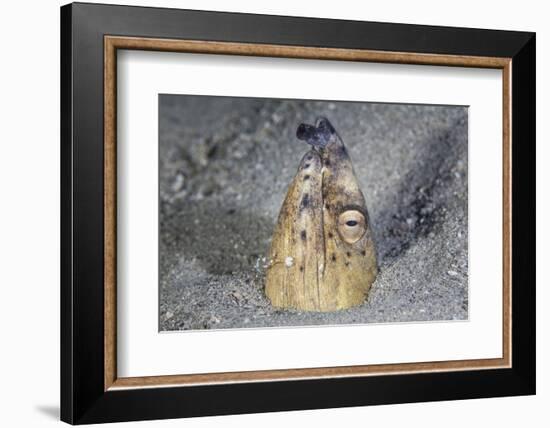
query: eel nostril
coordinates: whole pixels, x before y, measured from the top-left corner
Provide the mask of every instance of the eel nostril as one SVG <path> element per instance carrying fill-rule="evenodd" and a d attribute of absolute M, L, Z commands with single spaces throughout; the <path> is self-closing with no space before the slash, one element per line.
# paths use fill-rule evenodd
<path fill-rule="evenodd" d="M 329 142 L 335 131 L 329 121 L 325 118 L 318 118 L 315 125 L 311 125 L 303 123 L 298 126 L 296 133 L 297 138 L 306 142 L 313 147 L 324 148 Z"/>
<path fill-rule="evenodd" d="M 297 138 L 301 140 L 304 140 L 309 143 L 309 140 L 315 135 L 316 129 L 316 128 L 310 125 L 302 123 L 298 127 L 296 133 Z"/>

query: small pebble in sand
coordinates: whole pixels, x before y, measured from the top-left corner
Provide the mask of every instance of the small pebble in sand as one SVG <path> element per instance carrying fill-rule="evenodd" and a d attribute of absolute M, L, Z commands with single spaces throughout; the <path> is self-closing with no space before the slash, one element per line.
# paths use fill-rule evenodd
<path fill-rule="evenodd" d="M 177 174 L 172 184 L 172 189 L 174 192 L 178 192 L 183 188 L 184 182 L 184 176 L 180 174 Z"/>
<path fill-rule="evenodd" d="M 285 263 L 286 267 L 292 267 L 294 262 L 294 261 L 293 257 L 289 256 L 287 258 L 286 256 Z"/>

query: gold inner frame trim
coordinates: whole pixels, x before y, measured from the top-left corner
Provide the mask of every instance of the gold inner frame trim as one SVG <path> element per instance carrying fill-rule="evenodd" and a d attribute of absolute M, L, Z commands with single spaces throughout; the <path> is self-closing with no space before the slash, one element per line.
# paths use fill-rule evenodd
<path fill-rule="evenodd" d="M 505 368 L 511 367 L 511 268 L 511 194 L 512 176 L 511 153 L 511 58 L 447 55 L 298 46 L 240 43 L 110 36 L 104 36 L 104 390 L 120 389 L 270 381 L 284 381 L 319 378 L 360 377 L 364 376 Z M 408 64 L 487 68 L 501 69 L 503 86 L 503 289 L 502 358 L 410 363 L 291 369 L 137 377 L 118 378 L 117 374 L 116 357 L 117 328 L 116 317 L 116 176 L 116 127 L 117 49 L 272 57 Z"/>

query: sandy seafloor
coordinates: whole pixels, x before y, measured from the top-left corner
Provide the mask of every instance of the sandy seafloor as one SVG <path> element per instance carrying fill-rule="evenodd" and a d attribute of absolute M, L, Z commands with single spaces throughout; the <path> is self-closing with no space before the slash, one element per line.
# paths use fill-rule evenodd
<path fill-rule="evenodd" d="M 300 101 L 170 95 L 160 95 L 159 100 L 160 175 L 159 274 L 160 331 L 421 321 L 464 320 L 468 318 L 468 288 L 467 107 Z M 354 308 L 330 313 L 298 312 L 273 308 L 263 293 L 265 269 L 272 232 L 286 191 L 308 146 L 294 136 L 300 122 L 313 123 L 319 114 L 330 120 L 346 144 L 366 200 L 377 246 L 380 271 L 366 302 Z"/>

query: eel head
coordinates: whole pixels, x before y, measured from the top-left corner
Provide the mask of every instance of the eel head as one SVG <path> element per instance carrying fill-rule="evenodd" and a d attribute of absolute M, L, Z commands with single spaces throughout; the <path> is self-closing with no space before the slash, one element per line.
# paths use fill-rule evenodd
<path fill-rule="evenodd" d="M 302 124 L 297 128 L 297 138 L 309 144 L 311 148 L 302 158 L 297 172 L 289 188 L 281 209 L 272 239 L 265 291 L 274 306 L 309 311 L 332 311 L 348 308 L 362 303 L 377 275 L 377 258 L 366 203 L 353 169 L 351 160 L 343 141 L 329 121 L 321 116 L 314 125 Z"/>

